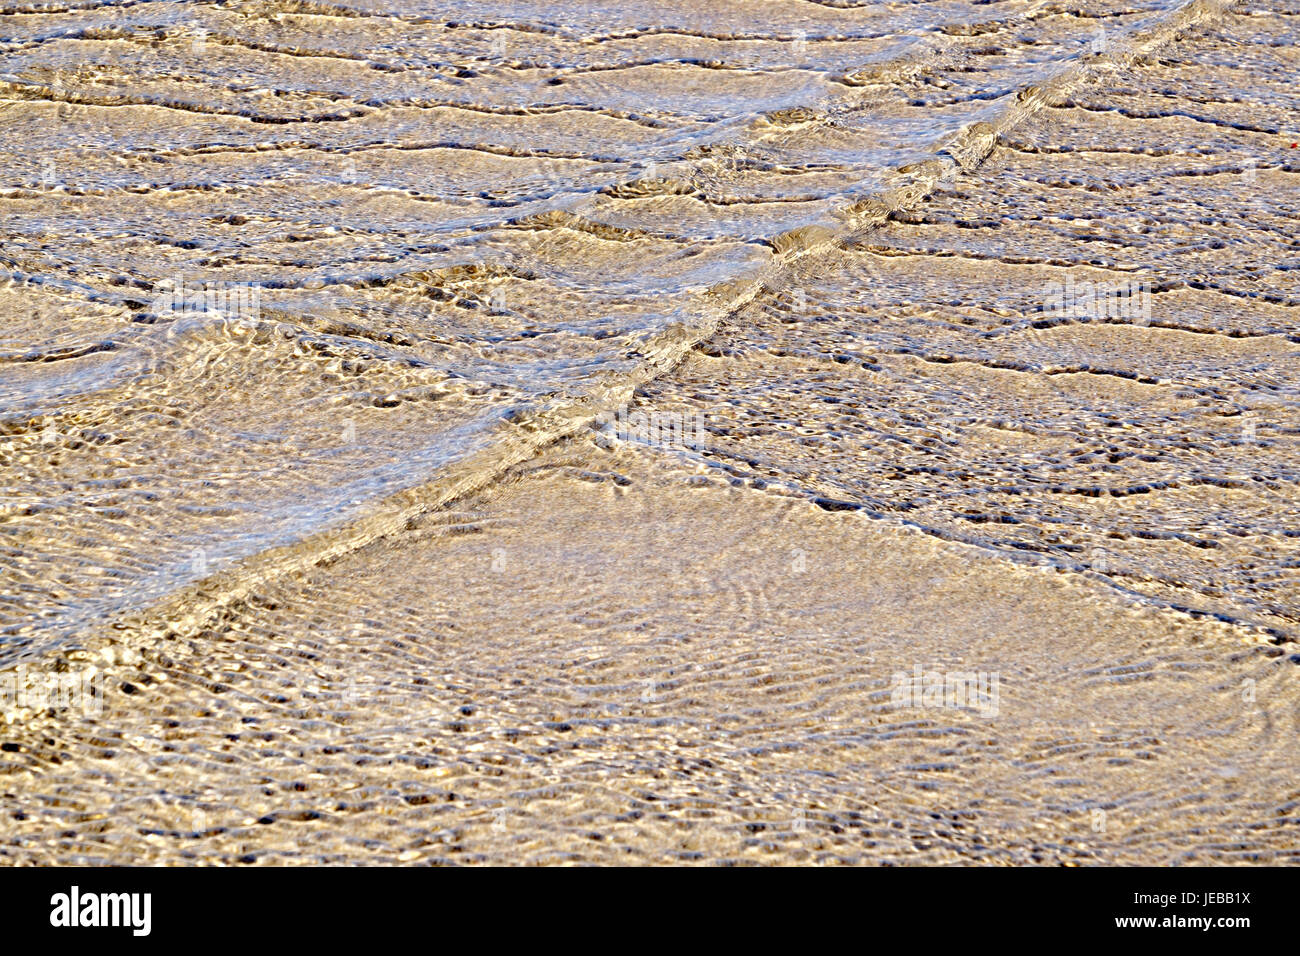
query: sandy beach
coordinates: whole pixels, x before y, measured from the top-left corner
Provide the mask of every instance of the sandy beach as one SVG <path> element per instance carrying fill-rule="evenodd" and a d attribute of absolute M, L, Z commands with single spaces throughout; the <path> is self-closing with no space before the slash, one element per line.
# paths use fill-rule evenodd
<path fill-rule="evenodd" d="M 1300 852 L 1300 545 L 1296 200 L 1299 8 L 1288 2 L 759 3 L 269 2 L 182 5 L 144 2 L 0 8 L 4 242 L 0 260 L 0 864 L 568 864 L 1149 865 L 1293 863 Z"/>

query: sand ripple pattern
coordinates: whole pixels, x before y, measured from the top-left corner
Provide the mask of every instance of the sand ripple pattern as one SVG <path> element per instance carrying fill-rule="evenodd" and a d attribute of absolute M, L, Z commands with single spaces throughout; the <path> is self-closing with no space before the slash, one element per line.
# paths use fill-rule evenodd
<path fill-rule="evenodd" d="M 1296 15 L 1286 3 L 1042 2 L 607 4 L 253 2 L 232 6 L 144 2 L 0 7 L 0 108 L 5 120 L 0 365 L 0 666 L 64 671 L 95 666 L 107 681 L 102 714 L 5 709 L 3 853 L 15 860 L 403 861 L 1276 861 L 1294 854 L 1293 641 L 1297 630 L 1295 217 Z M 1007 674 L 1007 715 L 995 729 L 971 714 L 901 716 L 884 705 L 888 677 L 924 655 L 938 664 L 978 661 Z M 590 441 L 597 413 L 626 406 L 702 420 L 707 439 L 686 450 Z M 1116 315 L 1052 309 L 1053 288 L 1139 287 L 1146 312 Z M 179 311 L 166 305 L 174 282 L 255 296 Z M 1092 701 L 1108 716 L 1090 724 L 1059 700 Z"/>

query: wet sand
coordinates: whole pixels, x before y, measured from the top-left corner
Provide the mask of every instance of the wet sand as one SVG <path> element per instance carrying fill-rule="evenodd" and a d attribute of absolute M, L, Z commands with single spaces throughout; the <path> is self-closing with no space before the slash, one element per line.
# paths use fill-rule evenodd
<path fill-rule="evenodd" d="M 4 291 L 0 670 L 32 685 L 92 674 L 95 695 L 48 708 L 10 691 L 0 709 L 0 859 L 17 863 L 1281 863 L 1297 854 L 1296 294 L 1294 272 L 1295 11 L 1283 4 L 1007 5 L 844 6 L 720 4 L 702 10 L 508 7 L 489 21 L 454 9 L 262 4 L 177 10 L 147 4 L 4 15 L 8 177 Z M 185 308 L 174 286 L 224 295 Z"/>
<path fill-rule="evenodd" d="M 979 549 L 724 480 L 716 471 L 583 442 L 554 449 L 492 492 L 383 541 L 265 589 L 255 601 L 228 608 L 206 628 L 131 645 L 129 662 L 107 667 L 113 692 L 96 720 L 29 723 L 6 785 L 13 810 L 6 852 L 15 861 L 564 863 L 1276 863 L 1294 860 L 1295 663 L 1230 626 L 1117 599 L 1113 591 L 1080 575 L 1007 564 Z M 898 706 L 894 675 L 997 673 L 997 698 L 956 707 L 923 698 Z"/>

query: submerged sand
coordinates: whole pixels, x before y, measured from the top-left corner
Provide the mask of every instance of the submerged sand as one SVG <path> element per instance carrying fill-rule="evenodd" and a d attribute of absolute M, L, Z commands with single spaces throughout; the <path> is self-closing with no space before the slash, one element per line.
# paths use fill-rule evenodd
<path fill-rule="evenodd" d="M 271 588 L 201 630 L 134 646 L 138 660 L 108 668 L 116 692 L 96 720 L 27 723 L 21 752 L 9 754 L 7 853 L 14 861 L 431 862 L 1207 863 L 1293 860 L 1297 733 L 1293 662 L 1230 627 L 1122 601 L 1100 583 L 1056 570 L 1009 565 L 974 548 L 722 480 L 707 468 L 665 463 L 636 449 L 603 450 L 585 442 L 555 450 L 493 492 L 387 540 Z M 894 675 L 996 673 L 994 700 L 896 704 Z"/>
<path fill-rule="evenodd" d="M 1297 296 L 1294 281 L 1295 10 L 1284 4 L 1007 5 L 829 6 L 735 2 L 698 10 L 509 5 L 481 22 L 458 6 L 260 4 L 177 13 L 169 4 L 3 13 L 13 170 L 4 311 L 0 646 L 0 859 L 16 863 L 1284 863 L 1298 854 Z M 192 288 L 226 282 L 220 308 L 171 309 L 171 277 Z M 30 690 L 75 678 L 92 692 L 34 706 Z M 1100 287 L 1124 289 L 1120 306 L 1095 308 Z"/>

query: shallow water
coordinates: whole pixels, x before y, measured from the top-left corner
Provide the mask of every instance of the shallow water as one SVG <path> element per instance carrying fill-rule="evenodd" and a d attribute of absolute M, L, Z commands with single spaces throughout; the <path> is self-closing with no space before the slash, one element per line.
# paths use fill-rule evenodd
<path fill-rule="evenodd" d="M 1296 514 L 1297 342 L 1295 266 L 1296 14 L 1292 5 L 1158 2 L 938 3 L 126 3 L 0 9 L 4 288 L 0 295 L 0 665 L 207 628 L 232 605 L 269 600 L 281 582 L 408 528 L 618 410 L 701 424 L 690 448 L 668 447 L 642 434 L 607 434 L 737 485 L 875 519 L 1015 562 L 1057 567 L 1125 600 L 1233 623 L 1265 643 L 1291 643 L 1300 624 Z M 514 626 L 565 616 L 565 595 L 535 590 Z M 277 640 L 307 640 L 315 627 L 307 610 L 276 620 Z M 371 598 L 370 620 L 397 620 L 396 598 Z M 1099 284 L 1126 293 L 1111 309 L 1091 295 Z"/>
<path fill-rule="evenodd" d="M 1005 120 L 1024 91 L 1111 55 L 1178 15 L 1173 4 L 1089 4 L 1086 10 L 1033 4 L 516 4 L 485 13 L 474 5 L 110 4 L 72 10 L 14 8 L 4 18 L 6 264 L 17 285 L 6 292 L 3 348 L 8 556 L 3 638 L 9 649 L 60 639 L 104 616 L 156 600 L 178 584 L 365 514 L 368 501 L 438 479 L 449 463 L 509 438 L 499 421 L 632 375 L 652 337 L 715 308 L 705 294 L 771 266 L 776 237 L 828 222 L 898 185 L 898 168 L 932 158 L 972 123 Z M 1157 175 L 1251 160 L 1268 169 L 1281 146 L 1268 135 L 1288 100 L 1286 48 L 1264 47 L 1249 101 L 1225 101 L 1233 123 L 1180 122 L 1167 88 L 1196 71 L 1175 61 L 1125 76 L 1103 109 L 1157 107 L 1172 120 L 1117 125 L 1068 107 L 1032 124 L 955 222 L 910 230 L 894 223 L 871 243 L 922 246 L 909 261 L 869 255 L 808 266 L 798 290 L 859 348 L 920 357 L 898 372 L 956 420 L 994 419 L 1021 433 L 1042 430 L 1034 393 L 1073 379 L 1023 376 L 1029 406 L 950 398 L 952 369 L 924 363 L 934 357 L 1064 372 L 1095 360 L 1163 379 L 1147 351 L 1183 341 L 1149 333 L 1076 344 L 1023 333 L 1055 272 L 1003 269 L 972 287 L 953 261 L 1003 259 L 1028 242 L 1031 261 L 1122 270 L 1123 279 L 1165 286 L 1185 280 L 1193 257 L 1215 245 L 1198 207 L 1263 216 L 1246 241 L 1230 219 L 1217 228 L 1245 257 L 1201 256 L 1206 274 L 1257 268 L 1231 306 L 1252 315 L 1223 322 L 1229 334 L 1287 333 L 1292 301 L 1276 262 L 1292 245 L 1280 199 L 1241 196 L 1231 173 L 1178 182 L 1189 191 L 1152 231 L 1150 169 L 1077 140 L 1105 137 L 1180 145 Z M 1280 414 L 1295 398 L 1284 336 L 1255 351 L 1272 373 L 1260 439 L 1279 489 L 1293 481 Z M 913 509 L 935 502 L 937 524 L 965 518 L 965 477 L 940 466 L 918 487 L 892 482 Z M 1142 409 L 1184 405 L 1224 358 L 1200 346 L 1176 385 L 1142 391 Z M 1042 221 L 1044 197 L 1017 197 L 1016 177 L 1073 181 L 1063 222 Z M 800 381 L 803 373 L 763 371 L 745 390 L 756 415 Z M 1177 312 L 1187 293 L 1162 294 L 1154 323 L 1199 328 Z M 1219 395 L 1208 416 L 1233 416 L 1254 399 Z M 1264 13 L 1248 22 L 1285 41 L 1287 17 Z M 880 384 L 860 395 L 903 414 L 894 388 Z M 1086 180 L 1134 179 L 1119 203 Z M 217 296 L 170 305 L 167 282 Z M 728 406 L 704 410 L 711 430 L 730 428 Z M 1085 387 L 1080 421 L 1103 414 Z M 1115 410 L 1146 441 L 1138 409 Z M 1030 481 L 1062 482 L 1032 460 Z M 1233 68 L 1221 67 L 1227 90 L 1239 88 Z"/>

